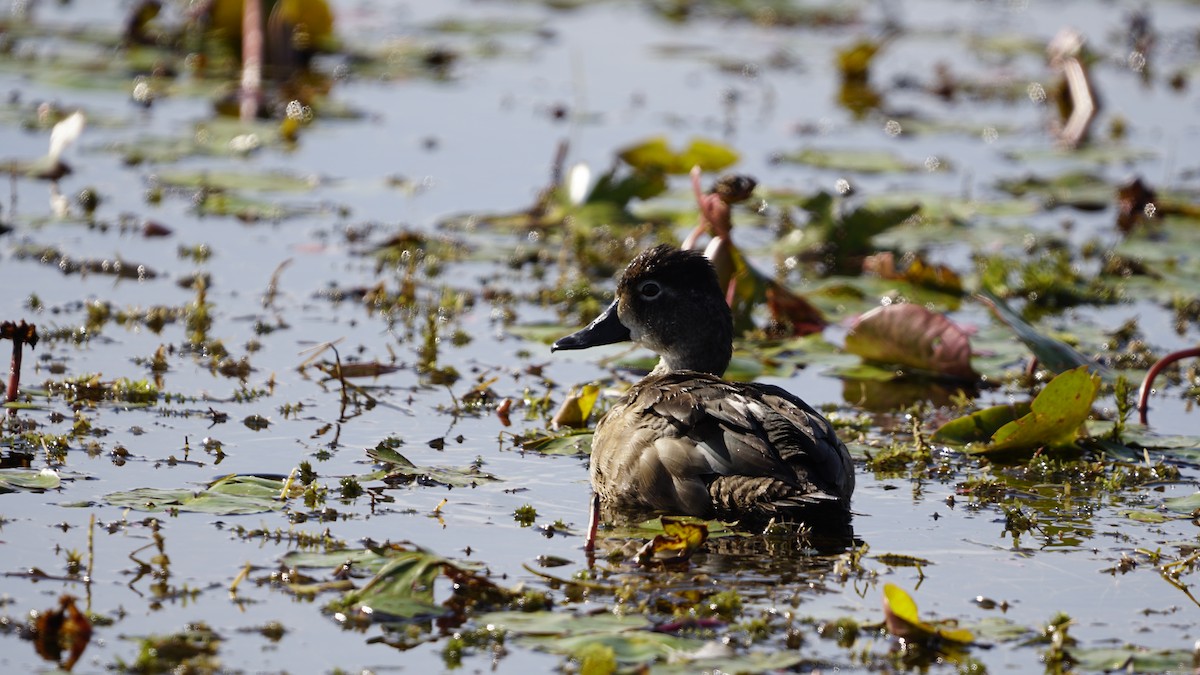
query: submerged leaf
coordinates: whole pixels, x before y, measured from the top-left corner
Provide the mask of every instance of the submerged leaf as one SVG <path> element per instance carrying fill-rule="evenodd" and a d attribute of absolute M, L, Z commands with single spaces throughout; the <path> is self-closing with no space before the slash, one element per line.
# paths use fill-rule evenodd
<path fill-rule="evenodd" d="M 967 333 L 944 316 L 912 303 L 903 303 L 878 307 L 858 318 L 846 337 L 846 350 L 869 361 L 907 366 L 928 373 L 966 380 L 979 379 L 971 364 L 971 349 Z"/>

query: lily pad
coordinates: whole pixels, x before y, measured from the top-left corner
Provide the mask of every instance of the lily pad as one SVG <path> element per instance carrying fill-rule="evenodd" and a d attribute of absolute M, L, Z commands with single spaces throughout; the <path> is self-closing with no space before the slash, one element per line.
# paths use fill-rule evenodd
<path fill-rule="evenodd" d="M 784 162 L 855 173 L 898 173 L 916 171 L 922 166 L 906 161 L 887 151 L 871 150 L 824 150 L 808 148 L 796 152 L 784 154 L 778 158 Z"/>
<path fill-rule="evenodd" d="M 251 475 L 230 475 L 215 481 L 202 490 L 150 488 L 142 488 L 112 493 L 103 498 L 109 504 L 147 512 L 177 511 L 205 513 L 219 515 L 241 515 L 280 510 L 286 503 L 280 498 L 285 480 Z"/>
<path fill-rule="evenodd" d="M 993 406 L 950 421 L 942 425 L 931 437 L 934 442 L 964 445 L 971 443 L 988 441 L 1002 427 L 1029 414 L 1031 410 L 1031 402 L 1020 402 L 1018 403 Z"/>
<path fill-rule="evenodd" d="M 695 139 L 682 151 L 671 150 L 665 137 L 656 137 L 647 141 L 624 149 L 619 152 L 619 157 L 629 165 L 641 170 L 651 170 L 674 175 L 687 174 L 693 167 L 698 166 L 705 172 L 715 172 L 726 168 L 737 162 L 739 158 L 737 153 L 726 145 L 703 139 Z"/>
<path fill-rule="evenodd" d="M 402 619 L 441 616 L 447 614 L 449 610 L 434 601 L 434 582 L 450 561 L 422 549 L 407 550 L 395 550 L 388 552 L 391 558 L 370 581 L 360 589 L 356 589 L 347 593 L 340 599 L 330 604 L 330 609 L 336 611 L 359 611 L 375 620 Z"/>
<path fill-rule="evenodd" d="M 1162 506 L 1173 512 L 1191 515 L 1200 512 L 1200 491 L 1188 496 L 1165 499 Z"/>
<path fill-rule="evenodd" d="M 1100 377 L 1089 373 L 1086 366 L 1081 366 L 1073 370 L 1059 375 L 1052 379 L 1033 401 L 1028 414 L 1003 426 L 992 436 L 991 443 L 984 453 L 1033 450 L 1043 447 L 1060 447 L 1073 446 L 1083 425 L 1087 420 L 1100 385 Z"/>
<path fill-rule="evenodd" d="M 478 616 L 477 623 L 503 629 L 518 636 L 518 640 L 537 649 L 579 658 L 597 645 L 611 650 L 613 659 L 622 665 L 646 664 L 665 659 L 679 650 L 694 651 L 704 645 L 702 641 L 649 631 L 651 622 L 643 616 L 605 613 L 590 615 L 565 615 L 560 612 L 496 612 Z"/>
<path fill-rule="evenodd" d="M 978 375 L 971 366 L 971 347 L 967 333 L 940 313 L 933 312 L 921 305 L 903 303 L 878 307 L 858 318 L 846 336 L 845 349 L 869 361 L 910 367 L 926 373 L 971 381 L 978 379 Z"/>
<path fill-rule="evenodd" d="M 55 489 L 59 487 L 61 483 L 58 473 L 49 469 L 38 470 L 28 469 L 7 468 L 0 470 L 0 494 L 21 490 L 40 491 Z"/>
<path fill-rule="evenodd" d="M 1142 647 L 1128 646 L 1117 648 L 1072 648 L 1068 651 L 1075 667 L 1084 671 L 1158 673 L 1177 672 L 1191 672 L 1193 665 L 1193 652 L 1189 650 L 1153 650 Z"/>

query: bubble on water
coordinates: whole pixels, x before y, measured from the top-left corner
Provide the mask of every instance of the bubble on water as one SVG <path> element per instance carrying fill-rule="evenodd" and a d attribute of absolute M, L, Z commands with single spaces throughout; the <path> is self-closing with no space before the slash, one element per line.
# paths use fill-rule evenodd
<path fill-rule="evenodd" d="M 936 156 L 931 155 L 926 158 L 924 164 L 927 171 L 932 172 L 938 171 L 941 167 L 941 160 Z"/>
<path fill-rule="evenodd" d="M 901 124 L 895 120 L 888 120 L 884 126 L 884 130 L 886 134 L 892 137 L 898 137 L 903 131 Z"/>
<path fill-rule="evenodd" d="M 138 78 L 134 85 L 132 92 L 132 97 L 135 102 L 142 105 L 146 105 L 152 102 L 153 98 L 153 92 L 148 82 L 143 78 Z"/>
<path fill-rule="evenodd" d="M 303 104 L 298 100 L 292 100 L 287 104 L 285 112 L 286 118 L 306 123 L 311 121 L 313 117 L 313 113 L 311 107 Z"/>
<path fill-rule="evenodd" d="M 848 194 L 852 189 L 850 182 L 844 178 L 840 178 L 835 181 L 835 188 L 838 193 L 842 195 Z"/>
<path fill-rule="evenodd" d="M 983 129 L 981 136 L 984 142 L 988 144 L 995 143 L 998 139 L 999 135 L 998 130 L 994 127 L 989 126 Z"/>
<path fill-rule="evenodd" d="M 1157 206 L 1152 202 L 1146 204 L 1143 208 L 1144 215 L 1148 218 L 1155 218 L 1157 211 Z"/>
<path fill-rule="evenodd" d="M 1140 73 L 1143 72 L 1147 64 L 1147 58 L 1143 52 L 1135 50 L 1130 53 L 1127 58 L 1127 65 L 1132 71 Z"/>
<path fill-rule="evenodd" d="M 1046 99 L 1046 93 L 1043 87 L 1040 83 L 1034 82 L 1028 85 L 1027 90 L 1027 94 L 1032 102 L 1039 104 L 1044 103 Z"/>
<path fill-rule="evenodd" d="M 228 143 L 229 148 L 233 153 L 245 155 L 252 152 L 261 146 L 261 140 L 257 134 L 253 133 L 243 134 L 233 137 Z"/>

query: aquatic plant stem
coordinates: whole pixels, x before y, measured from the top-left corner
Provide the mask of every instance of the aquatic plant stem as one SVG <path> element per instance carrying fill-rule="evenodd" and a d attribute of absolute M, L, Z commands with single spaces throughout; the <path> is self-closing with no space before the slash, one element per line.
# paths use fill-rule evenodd
<path fill-rule="evenodd" d="M 245 0 L 243 12 L 242 39 L 242 71 L 239 114 L 242 123 L 248 123 L 257 118 L 261 101 L 263 45 L 262 16 L 261 0 Z"/>
<path fill-rule="evenodd" d="M 8 382 L 6 392 L 6 403 L 11 403 L 15 401 L 18 395 L 24 343 L 33 348 L 38 341 L 38 337 L 35 325 L 21 321 L 20 323 L 8 322 L 0 323 L 0 339 L 10 339 L 13 343 L 13 349 Z M 9 409 L 9 415 L 15 414 L 15 409 Z"/>
<path fill-rule="evenodd" d="M 1169 365 L 1182 359 L 1200 357 L 1200 347 L 1177 351 L 1167 355 L 1152 365 L 1139 388 L 1137 406 L 1139 414 L 1139 420 L 1142 425 L 1148 425 L 1148 398 L 1155 379 L 1159 373 Z"/>

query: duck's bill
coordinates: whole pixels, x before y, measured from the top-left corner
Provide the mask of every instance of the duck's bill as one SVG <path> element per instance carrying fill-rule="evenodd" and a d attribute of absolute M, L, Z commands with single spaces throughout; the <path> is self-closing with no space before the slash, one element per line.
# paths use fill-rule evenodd
<path fill-rule="evenodd" d="M 559 339 L 552 346 L 552 351 L 565 350 L 576 350 L 631 340 L 631 332 L 620 322 L 615 299 L 611 305 L 585 328 L 572 334 Z"/>

